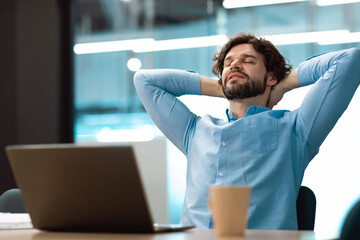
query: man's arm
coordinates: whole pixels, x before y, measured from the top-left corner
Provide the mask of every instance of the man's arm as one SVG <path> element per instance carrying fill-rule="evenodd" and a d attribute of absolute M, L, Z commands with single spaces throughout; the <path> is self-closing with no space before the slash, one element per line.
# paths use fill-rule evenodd
<path fill-rule="evenodd" d="M 188 139 L 194 128 L 197 116 L 190 111 L 182 102 L 177 99 L 177 96 L 188 94 L 200 95 L 199 75 L 195 73 L 191 73 L 186 71 L 176 70 L 139 70 L 134 77 L 134 83 L 139 96 L 140 97 L 145 108 L 155 123 L 168 139 L 174 143 L 183 153 L 187 152 Z"/>
<path fill-rule="evenodd" d="M 293 113 L 297 114 L 296 129 L 305 144 L 311 155 L 315 155 L 318 151 L 318 149 L 335 124 L 347 107 L 360 83 L 360 50 L 354 48 L 350 49 L 332 52 L 313 57 L 300 64 L 297 74 L 297 81 L 303 86 L 314 84 L 304 99 L 300 107 Z"/>

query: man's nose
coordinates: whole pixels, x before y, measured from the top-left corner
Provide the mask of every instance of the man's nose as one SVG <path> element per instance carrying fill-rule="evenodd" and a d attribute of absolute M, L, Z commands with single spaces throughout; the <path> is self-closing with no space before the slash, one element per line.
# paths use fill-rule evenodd
<path fill-rule="evenodd" d="M 242 64 L 241 64 L 240 60 L 237 59 L 235 60 L 231 63 L 231 69 L 241 69 L 242 68 Z"/>

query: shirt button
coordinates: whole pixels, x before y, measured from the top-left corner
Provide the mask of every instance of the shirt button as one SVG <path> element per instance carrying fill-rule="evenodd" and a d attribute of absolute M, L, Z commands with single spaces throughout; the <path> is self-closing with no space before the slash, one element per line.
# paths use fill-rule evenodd
<path fill-rule="evenodd" d="M 227 143 L 226 145 L 226 142 L 222 142 L 222 146 L 225 147 L 226 147 Z"/>
<path fill-rule="evenodd" d="M 218 175 L 221 179 L 224 175 L 223 173 L 219 173 Z"/>

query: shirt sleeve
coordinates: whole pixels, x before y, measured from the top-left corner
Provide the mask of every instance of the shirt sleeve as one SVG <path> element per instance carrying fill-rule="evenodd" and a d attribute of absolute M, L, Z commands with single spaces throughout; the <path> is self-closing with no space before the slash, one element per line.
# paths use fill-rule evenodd
<path fill-rule="evenodd" d="M 328 134 L 346 109 L 360 83 L 360 51 L 355 48 L 327 53 L 313 57 L 300 64 L 298 71 L 298 80 L 303 86 L 311 84 L 314 84 L 306 96 L 303 102 L 297 112 L 297 126 L 302 133 L 305 142 L 312 156 L 316 155 L 320 146 Z"/>
<path fill-rule="evenodd" d="M 154 122 L 169 140 L 173 142 L 182 152 L 186 154 L 189 138 L 194 128 L 197 116 L 188 109 L 177 97 L 186 94 L 200 95 L 200 83 L 198 74 L 180 70 L 174 70 L 164 69 L 162 70 L 141 70 L 136 73 L 134 77 L 134 84 L 140 98 L 145 108 Z"/>

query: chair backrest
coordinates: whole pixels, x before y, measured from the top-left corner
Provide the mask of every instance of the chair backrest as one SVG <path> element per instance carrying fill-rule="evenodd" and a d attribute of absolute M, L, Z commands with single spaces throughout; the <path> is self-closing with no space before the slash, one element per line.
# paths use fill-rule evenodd
<path fill-rule="evenodd" d="M 359 228 L 360 224 L 360 199 L 351 209 L 346 217 L 344 222 L 342 228 L 340 236 L 340 240 L 351 240 L 360 239 L 360 232 Z"/>
<path fill-rule="evenodd" d="M 299 192 L 296 205 L 297 205 L 297 211 L 298 229 L 301 230 L 314 230 L 315 217 L 316 207 L 316 199 L 315 195 L 311 189 L 305 186 L 301 186 Z"/>
<path fill-rule="evenodd" d="M 19 213 L 24 213 L 28 212 L 26 211 L 20 190 L 21 189 L 12 189 L 5 191 L 0 197 L 0 212 Z"/>

